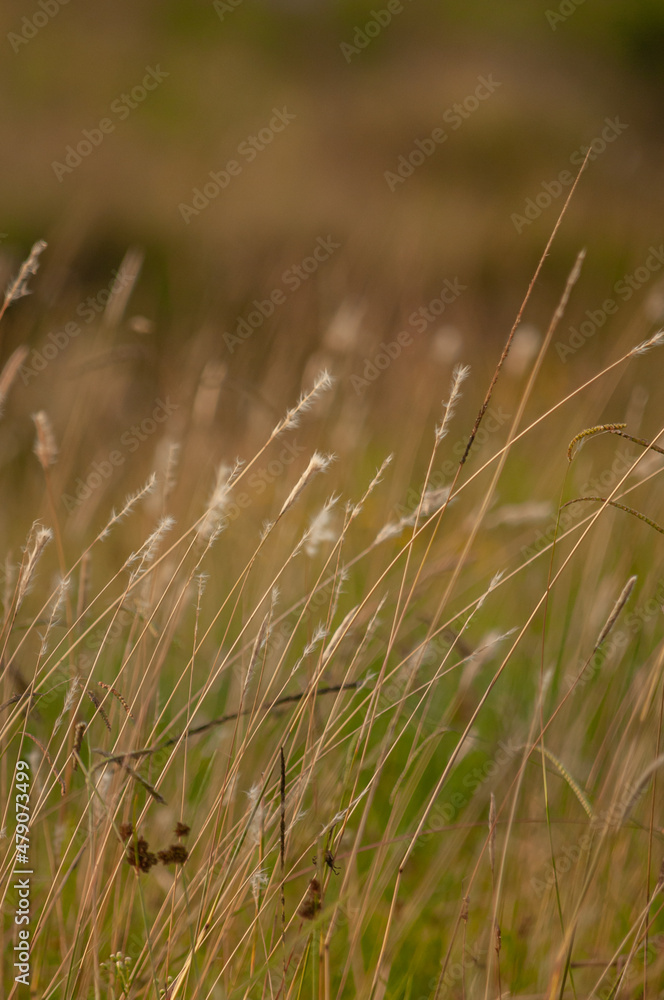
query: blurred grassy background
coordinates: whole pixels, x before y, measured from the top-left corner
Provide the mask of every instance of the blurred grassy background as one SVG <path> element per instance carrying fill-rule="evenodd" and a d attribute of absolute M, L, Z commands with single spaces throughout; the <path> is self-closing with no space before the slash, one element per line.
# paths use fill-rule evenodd
<path fill-rule="evenodd" d="M 456 315 L 465 336 L 485 340 L 499 334 L 514 312 L 513 280 L 521 287 L 554 221 L 555 206 L 518 234 L 510 217 L 569 165 L 570 155 L 601 132 L 605 118 L 619 116 L 628 129 L 590 167 L 547 272 L 553 298 L 578 246 L 589 246 L 585 288 L 601 296 L 661 234 L 662 76 L 663 7 L 655 2 L 584 4 L 552 25 L 547 4 L 411 1 L 349 64 L 340 49 L 382 4 L 245 0 L 218 13 L 211 2 L 121 0 L 113 5 L 68 3 L 36 31 L 23 24 L 41 8 L 9 0 L 1 12 L 3 44 L 0 109 L 5 150 L 2 172 L 4 250 L 17 260 L 34 237 L 50 238 L 53 281 L 105 285 L 129 242 L 147 248 L 142 291 L 165 338 L 186 314 L 190 333 L 204 323 L 231 324 L 249 298 L 274 286 L 274 275 L 301 259 L 317 236 L 331 233 L 343 246 L 334 261 L 262 337 L 286 336 L 299 309 L 313 338 L 321 331 L 334 301 L 344 292 L 381 297 L 385 314 L 432 297 L 443 277 L 458 274 L 473 291 Z M 297 119 L 198 217 L 185 224 L 177 207 L 235 154 L 238 144 L 268 122 L 273 106 L 285 106 Z M 443 111 L 473 92 L 478 76 L 491 74 L 502 85 L 407 182 L 391 193 L 382 175 L 440 122 Z M 159 65 L 169 76 L 70 174 L 58 181 L 51 165 L 106 115 L 112 102 L 141 81 L 147 65 Z M 31 29 L 35 37 L 19 42 L 10 38 Z"/>
<path fill-rule="evenodd" d="M 204 382 L 210 389 L 216 434 L 206 478 L 221 454 L 243 449 L 241 431 L 262 432 L 324 363 L 341 378 L 336 451 L 386 442 L 408 409 L 413 443 L 436 414 L 452 362 L 472 359 L 479 376 L 487 378 L 565 196 L 557 197 L 526 225 L 524 208 L 565 170 L 576 172 L 580 149 L 602 134 L 607 119 L 620 121 L 622 130 L 588 166 L 529 306 L 522 367 L 515 348 L 512 376 L 518 383 L 580 247 L 588 247 L 582 278 L 561 330 L 561 341 L 610 295 L 617 281 L 643 264 L 661 236 L 662 64 L 664 9 L 656 2 L 587 4 L 475 3 L 407 1 L 361 52 L 344 49 L 383 6 L 379 3 L 219 2 L 121 2 L 112 6 L 43 0 L 46 8 L 8 0 L 0 14 L 5 50 L 0 71 L 0 113 L 6 151 L 0 174 L 3 199 L 0 279 L 6 281 L 37 237 L 49 241 L 33 296 L 5 317 L 3 352 L 23 342 L 39 353 L 91 295 L 100 304 L 128 247 L 140 247 L 143 265 L 122 324 L 90 324 L 35 377 L 28 377 L 13 404 L 25 415 L 46 405 L 60 430 L 71 414 L 70 388 L 93 439 L 106 440 L 166 391 L 187 407 Z M 553 353 L 539 392 L 555 400 L 583 375 L 650 332 L 664 313 L 659 266 L 566 365 Z M 340 246 L 263 321 L 248 342 L 228 347 L 239 322 L 276 289 L 284 290 L 283 275 L 310 255 L 319 238 Z M 393 191 L 384 175 L 441 124 L 448 139 Z M 200 214 L 183 219 L 182 206 L 235 156 L 242 171 Z M 238 146 L 284 107 L 295 117 L 250 163 L 238 155 Z M 407 329 L 414 341 L 375 383 L 359 384 L 380 346 Z M 53 167 L 110 113 L 115 128 L 69 173 Z M 445 124 L 445 112 L 474 93 L 479 76 L 501 84 L 457 129 Z M 435 321 L 415 331 L 408 317 L 439 296 L 447 279 L 465 288 Z M 142 80 L 149 65 L 169 75 L 132 110 L 109 111 Z M 24 454 L 31 430 L 25 423 L 26 441 L 5 441 L 6 462 Z M 96 457 L 82 449 L 81 470 Z"/>
<path fill-rule="evenodd" d="M 91 441 L 112 441 L 158 397 L 169 391 L 185 410 L 207 384 L 215 434 L 209 441 L 209 466 L 199 471 L 208 484 L 216 461 L 253 443 L 324 363 L 340 378 L 334 448 L 364 465 L 363 450 L 387 446 L 396 424 L 414 447 L 427 421 L 435 421 L 452 362 L 471 359 L 480 378 L 487 378 L 565 196 L 553 198 L 532 222 L 514 220 L 565 169 L 576 173 L 580 150 L 601 134 L 607 118 L 627 126 L 589 165 L 529 305 L 522 365 L 513 351 L 515 391 L 580 247 L 588 247 L 582 278 L 561 330 L 561 341 L 610 295 L 616 282 L 642 265 L 661 236 L 662 62 L 664 8 L 653 2 L 564 5 L 516 4 L 407 2 L 361 52 L 345 51 L 381 3 L 217 2 L 122 2 L 112 5 L 45 2 L 45 8 L 9 0 L 0 14 L 5 50 L 0 70 L 0 113 L 3 127 L 1 280 L 6 281 L 37 237 L 49 240 L 33 295 L 4 318 L 3 353 L 23 342 L 38 353 L 66 323 L 77 319 L 83 332 L 16 393 L 12 405 L 24 415 L 46 406 L 61 436 L 63 424 L 85 419 L 89 443 L 80 442 L 79 469 L 63 470 L 62 491 L 95 459 Z M 538 393 L 554 400 L 603 362 L 653 330 L 664 314 L 663 286 L 658 268 L 566 365 L 553 352 Z M 340 246 L 277 307 L 246 343 L 228 347 L 239 321 L 283 284 L 283 276 L 329 237 Z M 141 248 L 143 265 L 121 324 L 80 323 L 80 309 L 89 295 L 99 305 L 130 246 Z M 448 140 L 392 191 L 384 174 L 441 124 Z M 242 171 L 203 211 L 184 220 L 180 207 L 234 156 Z M 238 146 L 284 107 L 296 118 L 249 162 L 238 156 Z M 403 329 L 413 342 L 381 378 L 362 386 L 366 364 Z M 53 167 L 110 113 L 115 129 L 68 174 Z M 32 432 L 28 421 L 18 421 L 5 434 L 4 453 L 19 484 Z M 480 76 L 501 84 L 456 130 L 445 123 L 444 112 L 473 94 Z M 415 331 L 408 317 L 439 296 L 447 279 L 465 289 L 434 321 Z M 108 110 L 142 80 L 149 65 L 169 76 L 123 117 Z M 403 470 L 407 480 L 419 458 L 410 449 Z M 600 418 L 601 405 L 593 398 L 589 422 Z M 136 486 L 128 482 L 120 469 L 114 482 L 123 489 Z M 7 501 L 20 517 L 16 494 Z"/>

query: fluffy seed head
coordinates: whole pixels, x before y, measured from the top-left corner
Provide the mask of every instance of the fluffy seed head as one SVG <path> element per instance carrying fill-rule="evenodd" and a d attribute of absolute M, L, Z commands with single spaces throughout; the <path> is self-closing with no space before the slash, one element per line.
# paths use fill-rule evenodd
<path fill-rule="evenodd" d="M 317 452 L 314 452 L 307 467 L 282 506 L 278 516 L 279 518 L 285 514 L 296 502 L 306 487 L 319 472 L 325 472 L 334 459 L 333 455 L 325 456 Z"/>
<path fill-rule="evenodd" d="M 57 461 L 57 448 L 50 420 L 45 411 L 40 411 L 32 415 L 36 430 L 36 439 L 34 449 L 35 454 L 43 469 L 46 469 Z"/>
<path fill-rule="evenodd" d="M 36 521 L 32 528 L 27 548 L 27 556 L 24 560 L 22 565 L 18 583 L 17 610 L 21 604 L 31 584 L 36 567 L 46 546 L 53 539 L 53 531 L 49 528 L 45 528 Z"/>
<path fill-rule="evenodd" d="M 458 364 L 453 369 L 449 400 L 443 404 L 444 408 L 443 418 L 440 425 L 436 427 L 435 437 L 436 445 L 448 434 L 449 425 L 454 415 L 456 405 L 461 396 L 460 387 L 470 373 L 470 366 Z"/>
<path fill-rule="evenodd" d="M 35 243 L 32 247 L 29 255 L 22 265 L 16 278 L 8 287 L 6 291 L 3 307 L 1 311 L 3 313 L 10 304 L 22 297 L 29 295 L 28 282 L 30 278 L 36 274 L 39 266 L 39 258 L 42 252 L 46 249 L 47 245 L 46 241 L 40 240 Z"/>

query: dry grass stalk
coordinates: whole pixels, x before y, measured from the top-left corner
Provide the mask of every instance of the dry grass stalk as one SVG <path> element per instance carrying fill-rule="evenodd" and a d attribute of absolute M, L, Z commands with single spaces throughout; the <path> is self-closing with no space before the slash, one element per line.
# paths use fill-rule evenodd
<path fill-rule="evenodd" d="M 26 548 L 24 558 L 20 569 L 17 587 L 16 611 L 20 608 L 24 599 L 32 584 L 36 568 L 47 544 L 53 539 L 53 533 L 50 528 L 45 528 L 36 521 L 32 527 Z"/>
<path fill-rule="evenodd" d="M 8 306 L 19 299 L 30 294 L 28 286 L 29 279 L 36 274 L 39 266 L 39 257 L 47 247 L 47 243 L 39 239 L 32 247 L 28 257 L 21 266 L 16 278 L 11 282 L 6 291 L 2 307 L 0 309 L 0 321 Z"/>
<path fill-rule="evenodd" d="M 293 429 L 299 426 L 303 414 L 309 410 L 320 396 L 331 389 L 334 381 L 327 371 L 323 370 L 316 378 L 312 387 L 308 392 L 303 392 L 297 404 L 286 413 L 285 417 L 277 423 L 270 436 L 270 441 L 288 429 Z"/>
<path fill-rule="evenodd" d="M 95 541 L 101 541 L 107 538 L 112 528 L 131 513 L 139 502 L 154 491 L 156 484 L 156 475 L 152 473 L 142 488 L 127 497 L 124 504 L 119 513 L 113 510 L 109 520 L 97 537 Z"/>
<path fill-rule="evenodd" d="M 225 511 L 230 501 L 230 493 L 242 470 L 243 463 L 238 460 L 233 467 L 223 464 L 218 468 L 215 485 L 209 501 L 206 513 L 197 527 L 197 534 L 199 538 L 208 541 L 223 528 Z"/>
<path fill-rule="evenodd" d="M 53 728 L 53 736 L 57 732 L 65 718 L 69 713 L 73 705 L 76 700 L 76 696 L 81 684 L 79 676 L 75 674 L 70 682 L 65 699 L 62 711 L 57 718 Z"/>
<path fill-rule="evenodd" d="M 23 734 L 33 741 L 38 746 L 48 763 L 51 771 L 55 779 L 59 784 L 62 797 L 66 794 L 65 784 L 61 777 L 56 772 L 53 761 L 47 749 L 40 740 L 31 733 L 26 730 Z"/>
<path fill-rule="evenodd" d="M 109 762 L 121 763 L 124 758 L 139 758 L 145 756 L 150 756 L 179 743 L 184 739 L 203 734 L 251 713 L 254 709 L 246 708 L 240 711 L 232 712 L 216 718 L 200 725 L 188 728 L 185 732 L 177 736 L 171 737 L 153 746 L 109 756 Z M 295 704 L 310 696 L 311 692 L 306 691 L 277 698 L 266 707 L 266 714 L 287 704 Z M 346 690 L 355 690 L 362 686 L 361 682 L 351 681 L 339 684 L 317 687 L 313 695 L 317 697 Z M 104 767 L 108 762 L 104 761 L 96 767 Z M 105 753 L 98 748 L 94 752 Z"/>
<path fill-rule="evenodd" d="M 626 423 L 606 423 L 608 424 L 597 425 L 582 431 L 571 440 L 568 446 L 567 453 L 568 461 L 571 462 L 577 453 L 589 437 L 592 437 L 602 433 L 617 433 L 626 427 Z"/>
<path fill-rule="evenodd" d="M 34 422 L 36 430 L 36 439 L 34 451 L 42 468 L 46 470 L 57 461 L 58 452 L 55 437 L 50 420 L 45 411 L 40 411 L 34 414 L 32 418 Z"/>
<path fill-rule="evenodd" d="M 493 881 L 495 875 L 495 849 L 496 827 L 496 817 L 495 794 L 491 792 L 490 797 L 489 820 L 489 841 L 488 843 L 490 868 Z"/>
<path fill-rule="evenodd" d="M 99 713 L 108 731 L 111 732 L 111 726 L 108 717 L 95 693 L 88 689 L 87 692 L 88 696 L 95 708 L 95 711 Z"/>
<path fill-rule="evenodd" d="M 641 512 L 633 508 L 608 498 L 599 496 L 588 496 L 575 498 L 568 501 L 561 505 L 562 509 L 572 504 L 585 501 L 596 502 L 612 506 L 618 509 L 622 510 L 639 519 L 660 533 L 664 534 L 664 528 Z"/>
<path fill-rule="evenodd" d="M 79 572 L 78 591 L 76 611 L 76 621 L 80 623 L 88 602 L 88 595 L 90 583 L 90 574 L 91 556 L 89 551 L 85 551 L 81 558 Z"/>
<path fill-rule="evenodd" d="M 664 345 L 664 330 L 660 330 L 646 340 L 637 345 L 629 352 L 629 356 L 636 356 L 645 354 L 652 349 Z"/>
<path fill-rule="evenodd" d="M 316 452 L 314 452 L 305 470 L 280 509 L 278 516 L 280 518 L 295 504 L 303 492 L 316 475 L 327 470 L 334 459 L 332 455 L 324 456 Z"/>
<path fill-rule="evenodd" d="M 286 958 L 285 945 L 286 923 L 285 892 L 285 862 L 286 846 L 285 842 L 286 834 L 286 767 L 283 746 L 279 750 L 279 759 L 280 769 L 279 773 L 280 781 L 279 789 L 280 793 L 279 853 L 280 861 L 280 870 L 281 930 L 282 945 L 284 950 L 283 957 L 283 982 L 282 987 L 285 991 L 286 981 Z"/>
<path fill-rule="evenodd" d="M 593 653 L 597 651 L 607 638 L 614 626 L 622 610 L 627 602 L 638 579 L 635 574 L 628 579 L 615 603 L 613 608 L 607 620 L 600 633 L 593 649 Z"/>
<path fill-rule="evenodd" d="M 461 397 L 461 385 L 468 377 L 470 373 L 470 366 L 458 364 L 453 369 L 449 400 L 443 404 L 444 410 L 442 421 L 435 429 L 435 442 L 437 446 L 449 432 L 449 425 L 453 419 L 458 402 Z"/>
<path fill-rule="evenodd" d="M 129 776 L 143 787 L 149 794 L 154 799 L 162 805 L 166 805 L 166 801 L 164 798 L 152 784 L 145 779 L 122 758 L 115 757 L 106 751 L 95 747 L 95 752 L 100 754 L 106 758 L 102 765 L 105 766 L 111 763 L 117 763 L 124 769 Z"/>
<path fill-rule="evenodd" d="M 97 681 L 98 685 L 112 694 L 118 700 L 128 717 L 134 722 L 134 717 L 131 712 L 127 703 L 121 694 L 116 688 L 101 681 Z"/>
<path fill-rule="evenodd" d="M 0 417 L 4 410 L 4 405 L 10 389 L 15 379 L 29 352 L 26 346 L 22 345 L 15 349 L 6 362 L 0 374 Z"/>
<path fill-rule="evenodd" d="M 76 771 L 78 767 L 78 761 L 82 745 L 84 735 L 87 727 L 87 722 L 81 721 L 76 724 L 74 732 L 73 753 L 72 771 Z"/>

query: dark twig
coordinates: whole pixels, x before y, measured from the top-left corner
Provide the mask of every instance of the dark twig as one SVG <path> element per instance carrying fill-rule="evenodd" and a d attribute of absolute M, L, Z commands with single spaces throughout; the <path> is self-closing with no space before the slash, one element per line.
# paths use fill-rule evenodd
<path fill-rule="evenodd" d="M 161 804 L 166 804 L 166 800 L 161 795 L 154 786 L 147 781 L 123 760 L 118 760 L 110 755 L 106 755 L 102 749 L 94 751 L 105 755 L 106 759 L 102 763 L 101 767 L 112 762 L 117 763 L 136 781 L 141 784 L 152 797 Z"/>
<path fill-rule="evenodd" d="M 286 975 L 285 934 L 286 923 L 285 902 L 285 842 L 286 824 L 285 820 L 286 808 L 286 768 L 283 747 L 280 750 L 280 854 L 281 876 L 281 886 L 280 890 L 281 900 L 282 930 L 282 941 L 284 948 L 283 988 L 285 992 Z"/>
<path fill-rule="evenodd" d="M 204 733 L 211 729 L 237 719 L 250 713 L 253 709 L 245 708 L 240 711 L 227 714 L 213 719 L 206 723 L 190 728 L 180 735 L 172 737 L 160 743 L 153 746 L 106 756 L 105 760 L 95 766 L 94 770 L 111 762 L 122 764 L 129 758 L 135 759 L 151 755 L 176 744 L 181 740 Z M 316 691 L 316 696 L 359 688 L 361 682 L 348 682 L 320 688 Z M 271 711 L 286 704 L 298 702 L 310 692 L 305 691 L 275 699 L 267 710 Z M 105 753 L 97 748 L 93 748 L 94 753 Z"/>

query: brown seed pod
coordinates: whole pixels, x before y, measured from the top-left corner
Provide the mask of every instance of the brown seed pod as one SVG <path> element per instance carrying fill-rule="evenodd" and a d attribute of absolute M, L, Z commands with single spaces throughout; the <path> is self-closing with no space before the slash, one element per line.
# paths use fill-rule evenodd
<path fill-rule="evenodd" d="M 178 844 L 173 844 L 166 850 L 162 850 L 158 852 L 158 859 L 163 864 L 184 864 L 188 858 L 188 852 L 184 845 Z"/>
<path fill-rule="evenodd" d="M 139 837 L 135 844 L 131 843 L 126 849 L 125 859 L 130 865 L 143 872 L 149 872 L 150 868 L 157 864 L 158 859 L 156 855 L 148 850 L 148 844 L 144 837 Z"/>
<path fill-rule="evenodd" d="M 73 771 L 77 770 L 78 763 L 77 756 L 80 752 L 85 731 L 87 727 L 87 723 L 83 721 L 76 723 L 74 734 L 74 739 L 73 752 L 74 752 L 72 769 Z"/>
<path fill-rule="evenodd" d="M 303 919 L 310 920 L 315 918 L 321 908 L 321 887 L 317 878 L 313 877 L 310 882 L 305 896 L 297 912 Z"/>

